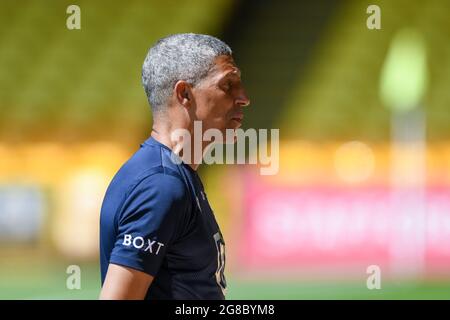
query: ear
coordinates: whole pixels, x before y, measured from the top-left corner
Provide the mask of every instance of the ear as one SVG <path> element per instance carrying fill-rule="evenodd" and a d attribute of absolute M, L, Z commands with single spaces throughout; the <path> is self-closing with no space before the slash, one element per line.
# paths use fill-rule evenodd
<path fill-rule="evenodd" d="M 174 91 L 177 102 L 182 105 L 186 107 L 188 107 L 190 104 L 192 100 L 192 93 L 190 84 L 185 81 L 181 80 L 175 84 Z"/>

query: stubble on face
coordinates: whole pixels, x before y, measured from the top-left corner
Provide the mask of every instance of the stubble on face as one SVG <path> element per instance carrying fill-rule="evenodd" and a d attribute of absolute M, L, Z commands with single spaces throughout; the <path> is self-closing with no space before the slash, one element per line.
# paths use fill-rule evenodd
<path fill-rule="evenodd" d="M 224 55 L 216 58 L 214 66 L 211 69 L 208 76 L 201 82 L 197 89 L 196 95 L 198 120 L 202 121 L 203 128 L 205 131 L 212 128 L 220 130 L 225 138 L 227 129 L 234 130 L 238 128 L 242 125 L 243 117 L 242 105 L 236 103 L 237 96 L 242 95 L 243 89 L 241 78 L 241 72 L 234 62 L 233 57 Z"/>

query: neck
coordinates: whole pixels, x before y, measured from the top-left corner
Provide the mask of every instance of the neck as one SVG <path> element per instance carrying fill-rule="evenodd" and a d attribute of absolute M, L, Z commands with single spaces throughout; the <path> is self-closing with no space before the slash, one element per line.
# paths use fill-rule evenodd
<path fill-rule="evenodd" d="M 202 161 L 203 155 L 209 143 L 200 138 L 201 142 L 201 151 L 195 151 L 199 148 L 195 144 L 194 131 L 192 127 L 188 128 L 181 126 L 177 126 L 175 122 L 166 121 L 162 122 L 155 121 L 152 128 L 151 136 L 157 141 L 171 149 L 173 153 L 180 157 L 184 163 L 190 166 L 193 170 L 197 170 Z M 189 132 L 189 139 L 180 138 L 180 132 Z"/>

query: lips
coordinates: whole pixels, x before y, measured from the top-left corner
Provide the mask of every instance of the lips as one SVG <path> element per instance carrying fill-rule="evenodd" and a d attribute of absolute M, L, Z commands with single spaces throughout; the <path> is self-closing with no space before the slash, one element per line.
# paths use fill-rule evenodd
<path fill-rule="evenodd" d="M 237 113 L 233 115 L 232 120 L 234 120 L 240 123 L 241 123 L 244 117 L 244 115 L 241 111 L 240 113 Z"/>

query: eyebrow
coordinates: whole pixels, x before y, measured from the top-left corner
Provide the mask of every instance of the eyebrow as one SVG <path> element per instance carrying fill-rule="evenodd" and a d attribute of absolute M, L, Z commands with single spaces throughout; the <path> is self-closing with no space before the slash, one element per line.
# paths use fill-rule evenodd
<path fill-rule="evenodd" d="M 239 77 L 240 79 L 241 77 L 241 71 L 238 69 L 235 69 L 228 71 L 226 74 L 221 77 L 221 79 L 234 75 Z"/>

